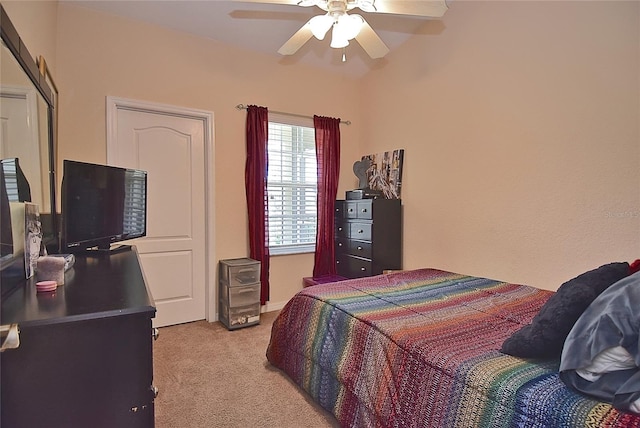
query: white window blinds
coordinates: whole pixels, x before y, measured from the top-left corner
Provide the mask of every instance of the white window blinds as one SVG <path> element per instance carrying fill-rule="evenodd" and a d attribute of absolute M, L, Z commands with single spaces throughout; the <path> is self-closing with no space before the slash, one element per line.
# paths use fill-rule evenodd
<path fill-rule="evenodd" d="M 270 113 L 268 133 L 268 225 L 269 245 L 271 254 L 314 252 L 317 224 L 317 171 L 315 149 L 315 135 L 312 119 L 282 117 Z"/>
<path fill-rule="evenodd" d="M 125 176 L 125 191 L 123 219 L 123 233 L 127 235 L 131 234 L 138 235 L 146 231 L 146 173 L 136 170 L 127 170 Z"/>
<path fill-rule="evenodd" d="M 19 190 L 17 176 L 17 167 L 14 159 L 6 159 L 2 160 L 1 164 L 3 171 L 8 199 L 11 202 L 20 202 L 19 194 Z"/>

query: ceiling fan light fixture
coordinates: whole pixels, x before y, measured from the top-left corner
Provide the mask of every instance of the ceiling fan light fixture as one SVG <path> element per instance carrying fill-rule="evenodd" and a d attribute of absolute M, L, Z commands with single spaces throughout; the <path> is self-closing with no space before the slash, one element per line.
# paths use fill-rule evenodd
<path fill-rule="evenodd" d="M 294 34 L 289 39 L 278 51 L 281 55 L 292 55 L 313 36 L 322 41 L 331 27 L 333 27 L 332 33 L 331 48 L 344 48 L 349 45 L 350 40 L 355 39 L 372 59 L 383 58 L 390 50 L 363 17 L 356 14 L 349 14 L 352 10 L 358 8 L 365 13 L 373 13 L 403 15 L 438 18 L 443 16 L 448 9 L 447 0 L 233 0 L 252 2 L 282 4 L 295 4 L 299 6 L 316 6 L 325 11 L 326 15 L 314 16 Z"/>
<path fill-rule="evenodd" d="M 344 28 L 345 35 L 347 40 L 351 40 L 356 37 L 359 33 L 365 20 L 361 16 L 356 14 L 350 15 L 345 14 L 338 19 L 338 24 Z"/>
<path fill-rule="evenodd" d="M 334 22 L 333 18 L 327 14 L 328 15 L 319 15 L 314 17 L 310 19 L 309 24 L 312 34 L 319 40 L 323 40 L 326 34 L 332 26 Z"/>
<path fill-rule="evenodd" d="M 332 39 L 330 45 L 331 48 L 343 48 L 349 45 L 349 40 L 346 36 L 345 29 L 336 22 L 333 26 L 332 35 Z"/>

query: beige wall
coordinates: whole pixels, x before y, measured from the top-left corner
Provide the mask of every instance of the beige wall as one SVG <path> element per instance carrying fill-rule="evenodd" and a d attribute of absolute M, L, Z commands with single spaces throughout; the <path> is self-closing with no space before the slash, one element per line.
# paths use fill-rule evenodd
<path fill-rule="evenodd" d="M 239 103 L 264 105 L 273 110 L 311 115 L 316 114 L 344 118 L 355 122 L 350 126 L 341 126 L 343 169 L 343 176 L 352 175 L 350 165 L 361 152 L 358 147 L 360 123 L 356 82 L 339 75 L 295 65 L 284 66 L 279 64 L 279 57 L 240 50 L 212 41 L 121 18 L 61 2 L 58 9 L 58 68 L 60 93 L 60 146 L 59 157 L 99 163 L 106 161 L 105 96 L 114 96 L 210 111 L 214 113 L 215 141 L 215 260 L 209 260 L 215 270 L 218 259 L 248 256 L 247 218 L 244 182 L 246 112 L 234 108 Z M 271 303 L 276 306 L 285 302 L 302 287 L 302 277 L 312 274 L 313 254 L 295 256 L 274 256 L 271 260 Z"/>
<path fill-rule="evenodd" d="M 640 14 L 638 2 L 469 2 L 456 0 L 442 21 L 427 21 L 420 34 L 387 56 L 385 65 L 358 82 L 300 66 L 279 64 L 277 56 L 266 56 L 64 4 L 43 9 L 49 19 L 57 13 L 57 44 L 54 57 L 61 95 L 60 157 L 99 162 L 106 161 L 104 97 L 110 95 L 213 111 L 215 116 L 216 178 L 216 258 L 244 256 L 248 253 L 243 180 L 244 158 L 244 114 L 233 107 L 239 103 L 256 103 L 276 110 L 337 116 L 354 121 L 354 125 L 342 127 L 342 163 L 339 195 L 357 184 L 350 167 L 362 154 L 398 148 L 406 149 L 403 187 L 405 268 L 431 266 L 555 289 L 564 279 L 605 262 L 640 258 L 640 125 L 639 96 Z M 312 255 L 273 257 L 271 270 L 272 302 L 284 302 L 300 287 L 300 277 L 311 274 Z M 33 7 L 23 2 L 6 10 L 28 16 Z M 34 36 L 33 55 L 52 49 Z M 29 26 L 28 19 L 17 26 L 23 34 Z"/>
<path fill-rule="evenodd" d="M 640 257 L 640 63 L 640 2 L 477 2 L 454 1 L 442 22 L 428 22 L 422 33 L 389 55 L 387 67 L 370 73 L 363 83 L 367 87 L 362 138 L 375 150 L 383 150 L 390 144 L 406 147 L 403 183 L 405 268 L 429 266 L 554 289 L 577 273 L 613 261 L 630 261 Z"/>
<path fill-rule="evenodd" d="M 16 1 L 12 0 L 10 1 L 2 0 L 2 4 L 28 50 L 35 60 L 40 56 L 44 57 L 54 79 L 56 75 L 56 53 L 57 9 L 58 5 L 58 1 Z"/>

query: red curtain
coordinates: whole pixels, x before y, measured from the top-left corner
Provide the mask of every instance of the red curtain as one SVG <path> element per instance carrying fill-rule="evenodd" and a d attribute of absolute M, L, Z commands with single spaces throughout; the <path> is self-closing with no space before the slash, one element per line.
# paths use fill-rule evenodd
<path fill-rule="evenodd" d="M 252 105 L 247 107 L 246 136 L 246 147 L 245 184 L 248 213 L 250 252 L 250 257 L 261 262 L 261 286 L 260 301 L 263 306 L 269 299 L 269 263 L 268 228 L 266 211 L 267 205 L 267 177 L 268 155 L 267 149 L 268 139 L 268 111 L 266 107 Z"/>
<path fill-rule="evenodd" d="M 340 154 L 340 119 L 314 116 L 314 120 L 317 166 L 318 182 L 317 212 L 318 217 L 313 277 L 336 274 L 335 259 L 334 230 L 334 212 L 339 176 Z"/>

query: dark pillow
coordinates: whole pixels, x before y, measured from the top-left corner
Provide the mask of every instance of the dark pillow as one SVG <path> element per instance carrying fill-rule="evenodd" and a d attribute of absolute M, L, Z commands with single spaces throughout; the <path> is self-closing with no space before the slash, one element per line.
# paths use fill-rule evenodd
<path fill-rule="evenodd" d="M 611 285 L 630 274 L 629 264 L 624 261 L 608 264 L 582 274 L 560 286 L 556 293 L 552 295 L 533 319 L 531 323 L 521 328 L 504 341 L 501 349 L 503 353 L 525 358 L 543 358 L 560 357 L 564 342 L 571 329 L 579 317 L 595 298 Z"/>

